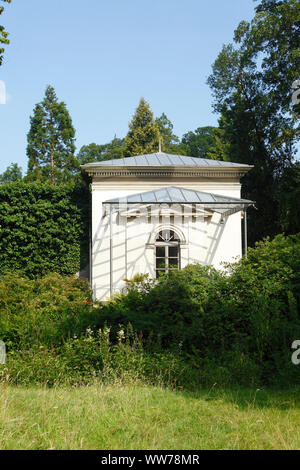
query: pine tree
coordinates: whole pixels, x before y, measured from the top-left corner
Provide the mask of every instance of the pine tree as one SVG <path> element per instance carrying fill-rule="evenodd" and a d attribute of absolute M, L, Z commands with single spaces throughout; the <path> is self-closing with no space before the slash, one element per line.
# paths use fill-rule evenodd
<path fill-rule="evenodd" d="M 45 93 L 45 97 L 43 101 L 35 106 L 33 114 L 30 118 L 30 130 L 27 136 L 28 144 L 27 148 L 28 164 L 27 180 L 50 180 L 54 185 L 58 182 L 66 182 L 71 179 L 78 165 L 74 156 L 75 148 L 75 131 L 73 127 L 71 118 L 64 102 L 58 102 L 54 87 L 48 86 Z"/>
<path fill-rule="evenodd" d="M 129 131 L 125 139 L 125 151 L 124 153 L 125 157 L 157 152 L 159 147 L 159 130 L 157 125 L 154 120 L 153 114 L 149 105 L 144 98 L 141 98 L 140 102 L 136 110 L 132 120 L 129 124 Z"/>
<path fill-rule="evenodd" d="M 165 113 L 161 113 L 163 114 L 159 117 L 155 119 L 155 123 L 156 123 L 159 129 L 159 134 L 161 138 L 162 144 L 162 150 L 167 152 L 171 152 L 177 149 L 177 145 L 179 142 L 179 138 L 174 134 L 173 133 L 173 124 L 168 118 Z"/>
<path fill-rule="evenodd" d="M 1 176 L 0 174 L 0 183 L 8 183 L 20 181 L 22 180 L 22 168 L 16 163 L 11 163 L 7 168 Z"/>

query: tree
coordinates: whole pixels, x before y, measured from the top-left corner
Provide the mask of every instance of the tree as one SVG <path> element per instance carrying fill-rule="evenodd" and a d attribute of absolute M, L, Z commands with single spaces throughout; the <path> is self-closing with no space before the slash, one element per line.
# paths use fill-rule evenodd
<path fill-rule="evenodd" d="M 120 139 L 115 137 L 110 143 L 106 144 L 100 145 L 93 143 L 83 146 L 78 153 L 76 157 L 80 165 L 88 163 L 107 160 L 121 158 L 123 157 L 124 149 L 124 139 Z"/>
<path fill-rule="evenodd" d="M 292 167 L 286 169 L 282 176 L 278 193 L 279 199 L 279 203 L 281 227 L 282 229 L 287 235 L 299 232 L 300 208 L 300 162 L 295 162 Z"/>
<path fill-rule="evenodd" d="M 157 124 L 155 123 L 153 115 L 149 105 L 144 98 L 141 98 L 140 102 L 136 110 L 132 120 L 129 124 L 129 131 L 125 139 L 125 150 L 124 154 L 126 157 L 131 156 L 144 154 L 157 152 L 159 147 L 159 129 Z"/>
<path fill-rule="evenodd" d="M 106 144 L 106 147 L 105 160 L 115 159 L 124 157 L 125 145 L 125 139 L 120 139 L 115 136 L 113 140 L 110 143 Z"/>
<path fill-rule="evenodd" d="M 251 23 L 241 22 L 235 33 L 234 39 L 237 46 L 231 44 L 224 47 L 213 65 L 213 71 L 208 80 L 214 95 L 214 110 L 222 115 L 219 120 L 220 131 L 215 148 L 210 151 L 213 155 L 222 152 L 224 160 L 255 165 L 243 180 L 243 196 L 255 200 L 259 211 L 249 212 L 249 237 L 251 243 L 267 235 L 274 235 L 282 230 L 280 205 L 280 182 L 283 175 L 293 164 L 296 149 L 295 145 L 297 137 L 296 116 L 295 110 L 291 106 L 291 88 L 292 80 L 281 80 L 279 71 L 281 66 L 285 67 L 287 77 L 291 79 L 298 69 L 299 62 L 296 51 L 299 42 L 294 33 L 299 16 L 295 15 L 296 4 L 294 0 L 271 1 L 263 0 L 257 8 L 255 16 Z M 282 59 L 281 52 L 288 49 L 290 62 Z"/>
<path fill-rule="evenodd" d="M 179 142 L 179 138 L 174 134 L 173 133 L 173 126 L 172 122 L 168 119 L 165 113 L 161 113 L 163 114 L 159 117 L 155 119 L 155 122 L 158 127 L 159 130 L 159 134 L 162 139 L 163 145 L 162 144 L 162 149 L 167 152 L 170 152 L 176 148 L 176 146 Z"/>
<path fill-rule="evenodd" d="M 73 127 L 71 118 L 64 102 L 59 103 L 53 87 L 47 86 L 44 100 L 36 105 L 34 109 L 33 115 L 30 119 L 30 130 L 27 137 L 28 143 L 27 149 L 28 163 L 28 168 L 27 179 L 31 181 L 36 180 L 49 180 L 54 184 L 57 182 L 66 182 L 70 180 L 78 167 L 78 164 L 74 156 L 75 148 L 75 131 Z"/>
<path fill-rule="evenodd" d="M 291 87 L 294 80 L 300 78 L 300 56 L 299 52 L 300 46 L 300 4 L 298 0 L 261 0 L 259 5 L 256 8 L 256 13 L 251 23 L 242 21 L 235 32 L 234 38 L 236 43 L 240 45 L 243 59 L 245 61 L 250 60 L 254 61 L 257 59 L 261 60 L 261 67 L 257 70 L 261 72 L 261 79 L 265 86 L 268 93 L 272 99 L 273 103 L 281 113 L 291 112 Z M 298 116 L 294 116 L 295 121 L 299 116 L 300 106 L 293 110 L 297 112 Z"/>
<path fill-rule="evenodd" d="M 17 165 L 19 164 L 15 163 L 13 163 L 9 166 L 8 166 L 4 173 L 0 176 L 0 183 L 8 183 L 13 182 L 22 181 L 22 168 Z"/>
<path fill-rule="evenodd" d="M 183 135 L 182 143 L 186 145 L 187 154 L 194 157 L 207 158 L 211 158 L 209 151 L 212 147 L 216 145 L 216 136 L 218 132 L 218 128 L 210 126 L 200 127 L 195 130 L 196 131 L 191 131 Z"/>
<path fill-rule="evenodd" d="M 95 143 L 90 143 L 92 144 L 82 146 L 76 157 L 80 165 L 105 160 L 106 145 L 99 145 Z"/>
<path fill-rule="evenodd" d="M 3 44 L 8 45 L 9 43 L 8 34 L 5 30 L 4 26 L 0 25 L 0 45 Z M 5 49 L 2 47 L 0 47 L 0 66 L 2 65 L 3 61 L 3 54 Z M 4 8 L 4 6 L 0 6 L 0 15 L 3 14 Z M 11 0 L 2 0 L 2 1 L 7 3 L 11 3 Z"/>

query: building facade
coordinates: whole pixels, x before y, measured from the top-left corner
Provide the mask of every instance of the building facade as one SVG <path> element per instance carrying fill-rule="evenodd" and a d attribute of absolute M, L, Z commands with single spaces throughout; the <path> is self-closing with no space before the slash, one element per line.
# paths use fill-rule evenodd
<path fill-rule="evenodd" d="M 252 167 L 248 165 L 160 153 L 86 164 L 81 167 L 92 179 L 92 222 L 91 233 L 90 278 L 95 298 L 103 302 L 124 287 L 124 279 L 131 279 L 137 273 L 147 273 L 154 278 L 173 269 L 180 269 L 191 263 L 200 263 L 222 269 L 222 262 L 231 262 L 242 257 L 242 216 L 245 220 L 246 209 L 254 202 L 242 199 L 240 178 Z"/>

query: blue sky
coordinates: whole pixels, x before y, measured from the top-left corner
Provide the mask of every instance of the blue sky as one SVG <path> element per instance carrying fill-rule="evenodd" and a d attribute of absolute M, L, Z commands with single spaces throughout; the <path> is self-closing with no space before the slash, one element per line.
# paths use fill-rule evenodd
<path fill-rule="evenodd" d="M 66 103 L 76 130 L 76 147 L 93 142 L 100 144 L 110 141 L 114 136 L 124 137 L 128 130 L 128 124 L 142 95 L 149 103 L 156 117 L 165 112 L 174 125 L 174 132 L 180 137 L 186 132 L 201 126 L 217 124 L 217 115 L 213 114 L 211 93 L 206 81 L 213 63 L 223 44 L 232 41 L 233 31 L 241 20 L 250 20 L 253 16 L 256 3 L 250 0 L 60 0 L 12 0 L 1 17 L 1 22 L 10 34 L 11 43 L 6 50 L 4 65 L 0 69 L 0 80 L 5 82 L 8 95 L 8 102 L 0 107 L 0 174 L 11 162 L 16 162 L 25 170 L 27 166 L 26 147 L 26 135 L 29 129 L 29 118 L 36 103 L 42 100 L 47 83 L 54 86 L 59 99 Z"/>

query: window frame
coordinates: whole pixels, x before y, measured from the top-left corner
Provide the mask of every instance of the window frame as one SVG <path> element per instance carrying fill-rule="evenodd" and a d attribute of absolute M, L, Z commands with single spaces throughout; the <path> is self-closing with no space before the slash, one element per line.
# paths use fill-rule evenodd
<path fill-rule="evenodd" d="M 181 257 L 180 242 L 180 238 L 175 230 L 171 229 L 169 231 L 173 233 L 177 240 L 171 241 L 157 241 L 158 237 L 162 238 L 161 234 L 164 230 L 160 230 L 157 234 L 155 238 L 154 248 L 154 262 L 155 278 L 158 279 L 159 277 L 159 271 L 162 273 L 168 273 L 175 270 L 181 269 Z M 165 256 L 157 256 L 157 247 L 164 247 Z M 177 256 L 169 256 L 169 249 L 173 247 L 177 248 Z M 164 260 L 166 265 L 161 269 L 157 268 L 157 260 Z M 172 260 L 177 260 L 176 266 L 171 267 L 172 266 L 169 262 L 170 258 Z"/>

